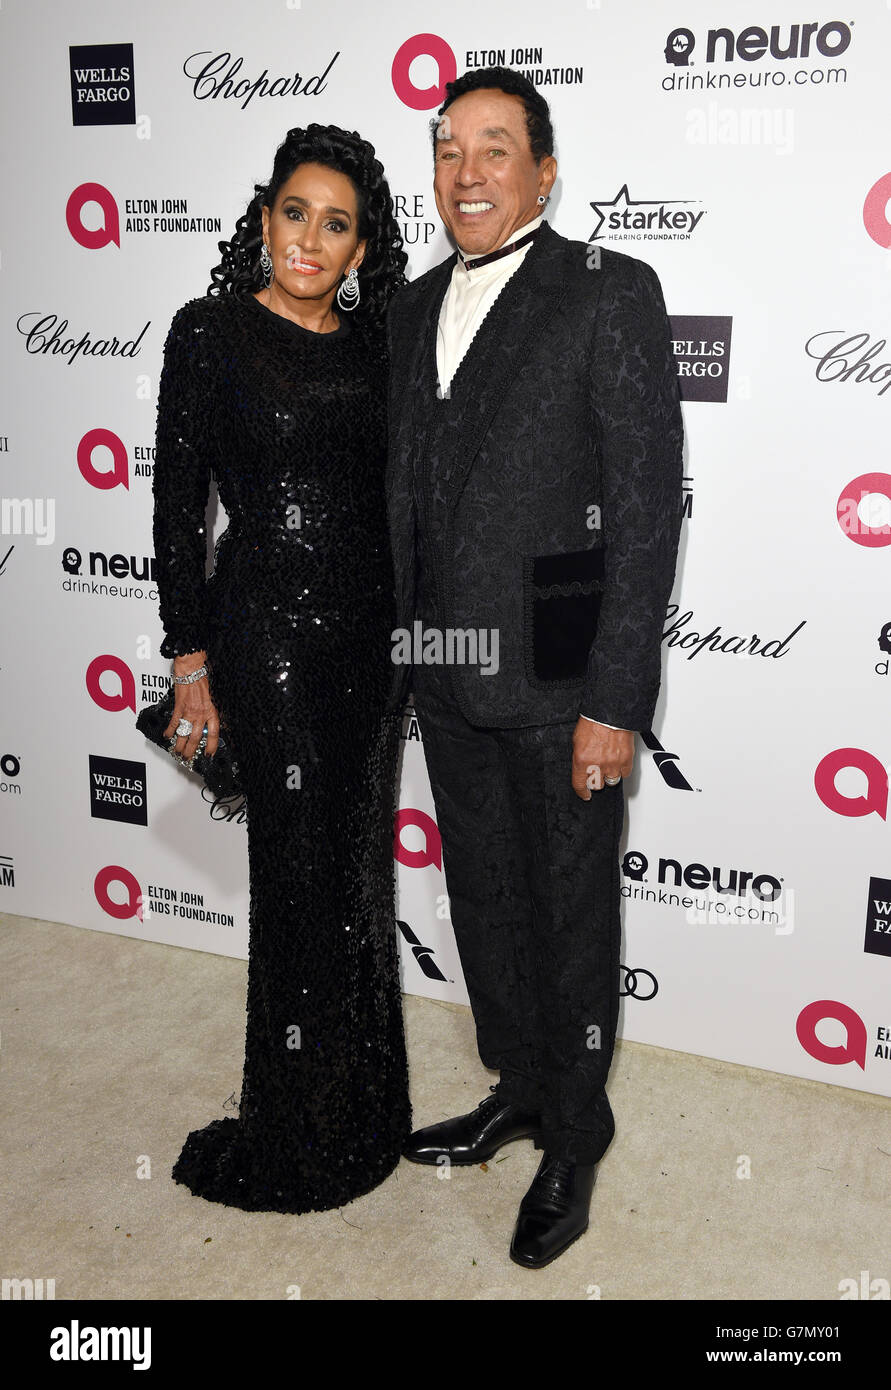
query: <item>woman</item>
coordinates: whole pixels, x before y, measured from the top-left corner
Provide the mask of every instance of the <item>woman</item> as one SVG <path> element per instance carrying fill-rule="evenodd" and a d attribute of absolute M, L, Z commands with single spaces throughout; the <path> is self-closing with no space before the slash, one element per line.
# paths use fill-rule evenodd
<path fill-rule="evenodd" d="M 154 535 L 164 654 L 173 658 L 175 679 L 204 670 L 193 682 L 176 683 L 176 710 L 167 731 L 179 753 L 191 758 L 206 724 L 208 755 L 217 751 L 220 721 L 232 746 L 245 796 L 250 882 L 249 952 L 245 1064 L 239 1114 L 190 1133 L 172 1175 L 199 1196 L 246 1209 L 299 1212 L 337 1207 L 379 1184 L 394 1169 L 411 1128 L 395 927 L 392 844 L 399 723 L 385 708 L 392 675 L 389 651 L 396 610 L 383 493 L 387 361 L 384 316 L 389 296 L 404 282 L 405 261 L 384 172 L 369 143 L 338 128 L 315 125 L 290 131 L 276 153 L 271 181 L 255 195 L 224 252 L 206 296 L 189 301 L 171 321 L 160 382 L 154 482 Z M 205 508 L 211 471 L 230 522 L 215 546 L 215 572 L 205 580 Z"/>

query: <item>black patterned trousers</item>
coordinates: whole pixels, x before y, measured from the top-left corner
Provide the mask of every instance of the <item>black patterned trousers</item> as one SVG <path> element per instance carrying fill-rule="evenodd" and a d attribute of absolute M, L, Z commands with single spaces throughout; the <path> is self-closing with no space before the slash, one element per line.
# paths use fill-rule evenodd
<path fill-rule="evenodd" d="M 456 705 L 443 666 L 421 666 L 413 672 L 414 697 L 440 833 L 452 923 L 475 1022 L 479 1054 L 484 1066 L 501 1071 L 496 1092 L 504 1099 L 540 1112 L 543 1127 L 535 1146 L 580 1164 L 600 1161 L 616 1129 L 605 1086 L 613 1054 L 619 1002 L 620 908 L 619 846 L 624 816 L 624 783 L 592 791 L 588 803 L 578 798 L 570 785 L 573 723 L 512 729 L 482 728 L 469 723 Z"/>

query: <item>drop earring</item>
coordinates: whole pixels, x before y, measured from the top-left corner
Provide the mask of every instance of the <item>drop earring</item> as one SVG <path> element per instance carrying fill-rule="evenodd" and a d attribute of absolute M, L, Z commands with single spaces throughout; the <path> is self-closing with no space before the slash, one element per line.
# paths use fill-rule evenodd
<path fill-rule="evenodd" d="M 261 249 L 259 260 L 264 279 L 264 286 L 268 288 L 273 277 L 273 264 L 271 256 L 265 242 L 264 242 Z"/>
<path fill-rule="evenodd" d="M 352 267 L 338 289 L 336 296 L 337 303 L 343 310 L 350 311 L 356 307 L 360 299 L 360 293 L 358 281 L 357 269 Z"/>

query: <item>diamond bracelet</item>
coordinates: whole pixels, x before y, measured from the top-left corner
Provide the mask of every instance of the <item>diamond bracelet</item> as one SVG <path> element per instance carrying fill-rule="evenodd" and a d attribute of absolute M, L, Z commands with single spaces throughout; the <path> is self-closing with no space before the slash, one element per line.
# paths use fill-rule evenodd
<path fill-rule="evenodd" d="M 174 683 L 184 684 L 193 683 L 207 674 L 207 669 L 206 665 L 202 665 L 194 671 L 184 676 L 173 676 Z"/>

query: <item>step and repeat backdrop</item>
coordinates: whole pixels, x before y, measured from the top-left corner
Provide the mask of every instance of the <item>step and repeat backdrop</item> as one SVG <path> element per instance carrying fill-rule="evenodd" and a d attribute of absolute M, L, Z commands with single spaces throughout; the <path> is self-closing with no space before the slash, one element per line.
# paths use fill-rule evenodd
<path fill-rule="evenodd" d="M 808 12 L 787 0 L 754 7 L 746 0 L 567 0 L 370 6 L 355 0 L 261 0 L 257 3 L 6 0 L 0 12 L 5 196 L 0 211 L 0 324 L 4 364 L 0 444 L 2 645 L 0 649 L 0 906 L 13 913 L 238 957 L 247 956 L 247 848 L 244 806 L 219 801 L 134 729 L 137 712 L 165 693 L 172 665 L 161 657 L 152 545 L 153 444 L 162 346 L 174 311 L 209 285 L 209 272 L 288 129 L 315 121 L 353 128 L 372 141 L 386 168 L 413 278 L 451 253 L 432 200 L 429 122 L 448 80 L 467 69 L 501 63 L 524 70 L 552 104 L 560 174 L 547 216 L 561 234 L 649 261 L 659 273 L 672 323 L 686 428 L 683 532 L 677 579 L 665 622 L 663 688 L 653 728 L 639 736 L 623 848 L 623 1037 L 891 1096 L 891 857 L 887 822 L 891 673 L 891 155 L 887 98 L 891 53 L 891 6 L 872 0 Z M 465 1003 L 420 732 L 408 706 L 395 849 L 402 970 L 406 992 Z M 210 545 L 228 523 L 212 489 L 208 517 Z"/>

